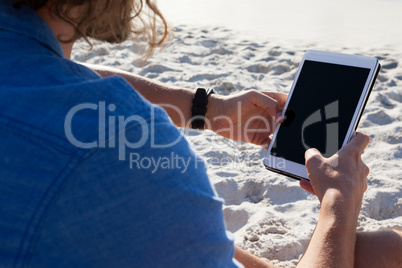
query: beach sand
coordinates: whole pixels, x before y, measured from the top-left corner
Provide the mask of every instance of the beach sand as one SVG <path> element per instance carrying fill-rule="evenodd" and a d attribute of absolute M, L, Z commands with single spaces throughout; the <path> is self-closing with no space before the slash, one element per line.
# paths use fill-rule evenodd
<path fill-rule="evenodd" d="M 138 55 L 142 45 L 127 41 L 120 45 L 97 43 L 92 51 L 87 50 L 88 46 L 82 40 L 74 46 L 72 59 L 76 61 L 112 66 L 172 85 L 193 88 L 200 86 L 215 88 L 219 94 L 228 95 L 252 89 L 285 92 L 289 92 L 296 71 L 305 51 L 309 49 L 316 49 L 378 57 L 383 66 L 361 120 L 358 130 L 370 135 L 371 142 L 362 157 L 371 170 L 368 180 L 368 189 L 365 194 L 358 227 L 358 231 L 369 231 L 390 228 L 402 229 L 402 58 L 402 49 L 397 38 L 385 40 L 384 44 L 368 45 L 364 42 L 348 44 L 330 44 L 318 41 L 313 38 L 300 39 L 296 42 L 285 38 L 276 37 L 264 38 L 252 38 L 243 32 L 226 25 L 220 26 L 198 25 L 191 23 L 185 25 L 174 25 L 172 42 L 161 52 L 155 55 L 143 67 Z M 225 200 L 224 213 L 227 229 L 234 234 L 236 244 L 248 251 L 283 267 L 293 267 L 297 262 L 306 248 L 318 218 L 320 206 L 317 198 L 300 188 L 298 181 L 267 171 L 261 163 L 266 151 L 257 146 L 227 140 L 209 131 L 200 132 L 189 130 L 182 130 L 196 151 L 207 161 L 210 179 L 220 197 Z M 396 30 L 388 29 L 391 34 Z"/>

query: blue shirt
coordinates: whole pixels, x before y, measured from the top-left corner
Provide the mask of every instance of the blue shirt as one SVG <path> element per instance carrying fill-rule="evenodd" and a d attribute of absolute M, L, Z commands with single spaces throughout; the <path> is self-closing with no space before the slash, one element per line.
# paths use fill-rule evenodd
<path fill-rule="evenodd" d="M 225 231 L 221 201 L 216 195 L 207 177 L 204 163 L 197 156 L 164 111 L 148 102 L 120 77 L 114 77 L 103 79 L 89 69 L 64 58 L 59 42 L 45 22 L 31 9 L 24 7 L 18 10 L 11 7 L 12 0 L 0 2 L 0 234 L 0 267 L 231 267 L 239 265 L 233 258 L 234 246 L 231 234 Z"/>

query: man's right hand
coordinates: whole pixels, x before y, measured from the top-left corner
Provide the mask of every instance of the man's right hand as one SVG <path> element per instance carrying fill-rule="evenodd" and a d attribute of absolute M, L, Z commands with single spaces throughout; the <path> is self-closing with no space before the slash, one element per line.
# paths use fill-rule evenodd
<path fill-rule="evenodd" d="M 356 236 L 357 220 L 361 207 L 363 195 L 367 187 L 366 181 L 369 171 L 368 167 L 361 161 L 361 155 L 363 151 L 369 143 L 369 139 L 367 135 L 361 133 L 357 133 L 348 144 L 339 150 L 336 154 L 329 158 L 324 158 L 317 150 L 311 149 L 305 153 L 307 171 L 310 182 L 303 180 L 300 182 L 302 187 L 312 193 L 317 195 L 321 204 L 320 215 L 315 229 L 307 249 L 297 267 L 353 267 L 354 263 L 354 254 L 356 242 Z"/>
<path fill-rule="evenodd" d="M 344 211 L 350 213 L 352 211 L 356 212 L 355 216 L 357 217 L 361 207 L 362 198 L 364 193 L 367 188 L 366 179 L 369 173 L 368 168 L 361 159 L 361 154 L 369 143 L 369 139 L 367 135 L 358 132 L 349 143 L 339 150 L 336 154 L 329 158 L 325 158 L 315 149 L 308 149 L 305 154 L 307 172 L 310 182 L 303 180 L 300 183 L 301 187 L 314 194 L 319 198 L 321 205 L 327 200 L 331 203 L 336 202 L 339 209 L 343 209 L 338 202 L 345 203 L 348 210 Z"/>

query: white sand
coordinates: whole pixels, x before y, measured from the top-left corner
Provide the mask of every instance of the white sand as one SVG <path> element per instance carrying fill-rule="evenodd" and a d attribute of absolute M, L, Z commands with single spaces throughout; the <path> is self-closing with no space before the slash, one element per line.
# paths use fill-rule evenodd
<path fill-rule="evenodd" d="M 320 49 L 348 53 L 361 54 L 378 57 L 383 67 L 371 96 L 358 129 L 370 135 L 371 142 L 362 157 L 371 170 L 368 180 L 369 187 L 364 198 L 358 229 L 366 231 L 387 228 L 402 229 L 402 121 L 402 48 L 399 37 L 391 37 L 396 32 L 401 31 L 402 24 L 396 25 L 390 22 L 400 23 L 401 19 L 385 20 L 378 28 L 388 31 L 377 35 L 392 35 L 388 40 L 381 39 L 382 45 L 353 40 L 350 46 L 343 44 L 330 44 L 312 39 L 299 39 L 296 43 L 286 38 L 251 38 L 241 30 L 228 30 L 229 26 L 223 27 L 189 25 L 176 27 L 174 31 L 174 39 L 169 47 L 155 56 L 144 66 L 140 66 L 136 52 L 140 47 L 128 41 L 118 47 L 105 44 L 98 44 L 91 53 L 85 50 L 86 45 L 82 42 L 77 44 L 73 52 L 73 59 L 79 61 L 113 66 L 173 85 L 194 88 L 198 86 L 214 86 L 220 94 L 232 94 L 240 91 L 252 89 L 288 92 L 299 63 L 306 49 Z M 298 182 L 280 175 L 267 171 L 261 163 L 266 151 L 256 146 L 226 140 L 210 132 L 184 131 L 198 153 L 208 161 L 208 174 L 218 193 L 225 201 L 224 213 L 228 229 L 234 233 L 236 244 L 247 250 L 276 264 L 288 267 L 294 266 L 304 251 L 317 221 L 319 212 L 319 203 L 317 199 L 300 188 Z M 382 0 L 387 4 L 402 9 L 402 2 Z M 358 34 L 360 30 L 352 27 L 349 35 Z M 327 25 L 328 29 L 334 29 L 337 25 Z M 360 40 L 372 38 L 362 35 Z"/>
<path fill-rule="evenodd" d="M 280 40 L 294 43 L 303 40 L 311 43 L 334 47 L 360 47 L 382 48 L 387 45 L 402 46 L 402 0 L 339 0 L 335 1 L 317 0 L 246 0 L 190 0 L 160 0 L 159 4 L 167 19 L 176 25 L 213 26 L 217 25 L 236 30 L 240 32 L 242 36 L 255 40 L 264 41 L 271 40 L 276 42 Z"/>

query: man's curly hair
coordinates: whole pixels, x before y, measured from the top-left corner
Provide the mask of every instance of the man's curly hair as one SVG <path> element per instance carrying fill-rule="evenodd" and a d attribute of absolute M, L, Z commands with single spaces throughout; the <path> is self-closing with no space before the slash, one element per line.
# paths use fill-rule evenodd
<path fill-rule="evenodd" d="M 134 35 L 145 39 L 149 45 L 147 57 L 151 55 L 155 48 L 163 44 L 167 38 L 168 32 L 167 22 L 156 5 L 153 0 L 53 0 L 13 0 L 13 7 L 20 8 L 23 4 L 35 10 L 37 10 L 49 4 L 49 7 L 56 16 L 74 26 L 75 30 L 75 36 L 66 40 L 58 36 L 60 42 L 71 42 L 77 38 L 82 37 L 92 46 L 88 38 L 92 38 L 113 43 L 120 43 L 128 39 Z M 74 18 L 71 11 L 78 6 L 82 11 L 80 18 Z M 157 30 L 160 24 L 162 30 Z M 145 3 L 147 10 L 144 10 Z"/>

